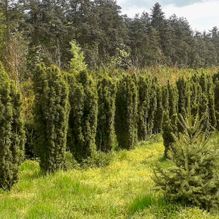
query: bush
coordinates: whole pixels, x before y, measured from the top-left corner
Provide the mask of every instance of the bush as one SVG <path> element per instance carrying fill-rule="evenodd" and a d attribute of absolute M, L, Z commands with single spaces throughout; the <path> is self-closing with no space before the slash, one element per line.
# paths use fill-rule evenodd
<path fill-rule="evenodd" d="M 180 122 L 184 128 L 184 132 L 180 134 L 178 140 L 171 149 L 172 155 L 173 166 L 165 170 L 159 167 L 155 171 L 155 183 L 158 188 L 164 191 L 166 197 L 172 201 L 177 201 L 182 203 L 197 206 L 209 210 L 212 208 L 217 208 L 219 205 L 219 179 L 217 166 L 218 160 L 218 148 L 215 148 L 206 143 L 206 133 L 202 133 L 202 121 L 206 118 L 200 119 L 192 119 L 191 115 L 185 119 L 181 116 Z"/>
<path fill-rule="evenodd" d="M 0 63 L 0 82 L 1 80 L 0 87 L 0 188 L 6 190 L 10 190 L 13 185 L 18 179 L 18 170 L 19 166 L 23 160 L 24 145 L 25 139 L 24 128 L 21 111 L 22 110 L 21 101 L 21 95 L 16 86 L 13 82 L 9 80 L 3 68 Z"/>
<path fill-rule="evenodd" d="M 136 83 L 136 77 L 134 76 L 127 75 L 119 82 L 117 95 L 116 102 L 116 121 L 115 125 L 117 138 L 119 147 L 122 148 L 129 149 L 133 148 L 135 144 L 137 141 L 137 119 L 138 95 Z"/>
<path fill-rule="evenodd" d="M 115 110 L 116 88 L 116 84 L 109 78 L 104 78 L 99 81 L 98 86 L 98 113 L 97 132 L 96 139 L 97 149 L 104 152 L 108 152 L 112 150 L 113 146 L 115 143 L 115 132 L 114 128 L 115 122 Z"/>
<path fill-rule="evenodd" d="M 138 79 L 138 121 L 137 119 L 138 125 L 138 140 L 142 141 L 147 139 L 148 135 L 148 119 L 150 103 L 151 82 L 151 80 L 142 76 L 141 75 Z"/>
<path fill-rule="evenodd" d="M 43 65 L 38 67 L 35 77 L 36 105 L 35 121 L 37 136 L 35 149 L 40 159 L 40 165 L 42 170 L 49 173 L 54 172 L 65 167 L 65 160 L 66 144 L 68 125 L 69 106 L 68 99 L 68 88 L 62 76 L 60 71 L 57 67 L 53 66 L 47 68 Z"/>
<path fill-rule="evenodd" d="M 98 98 L 96 85 L 94 81 L 90 75 L 86 72 L 82 72 L 75 77 L 73 75 L 68 78 L 69 83 L 70 87 L 70 103 L 71 107 L 69 121 L 69 140 L 68 145 L 74 157 L 78 162 L 82 162 L 83 160 L 93 156 L 96 150 L 96 146 L 95 141 L 97 125 L 98 102 Z"/>

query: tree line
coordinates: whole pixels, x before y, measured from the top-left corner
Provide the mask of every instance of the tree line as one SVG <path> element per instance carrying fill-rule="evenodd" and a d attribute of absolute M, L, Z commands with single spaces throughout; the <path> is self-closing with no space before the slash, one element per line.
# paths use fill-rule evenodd
<path fill-rule="evenodd" d="M 217 27 L 213 27 L 209 32 L 194 32 L 185 18 L 180 18 L 175 15 L 166 18 L 159 3 L 155 4 L 149 13 L 145 12 L 132 18 L 122 15 L 120 7 L 112 0 L 96 0 L 92 1 L 88 0 L 83 1 L 79 0 L 22 0 L 18 1 L 12 0 L 3 0 L 0 4 L 0 53 L 1 60 L 9 71 L 14 74 L 14 78 L 21 80 L 32 76 L 31 71 L 34 65 L 41 62 L 49 64 L 55 64 L 64 69 L 68 70 L 71 57 L 70 47 L 70 43 L 73 39 L 79 44 L 85 55 L 85 61 L 91 69 L 110 66 L 118 67 L 126 69 L 132 67 L 143 68 L 147 66 L 163 65 L 183 67 L 202 67 L 218 65 L 219 61 L 219 32 Z"/>

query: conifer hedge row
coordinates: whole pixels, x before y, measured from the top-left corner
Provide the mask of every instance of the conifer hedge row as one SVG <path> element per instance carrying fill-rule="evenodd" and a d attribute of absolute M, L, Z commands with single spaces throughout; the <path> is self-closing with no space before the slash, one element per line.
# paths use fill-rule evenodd
<path fill-rule="evenodd" d="M 75 73 L 67 73 L 54 66 L 48 67 L 40 65 L 35 73 L 35 131 L 36 135 L 35 146 L 35 153 L 39 156 L 41 169 L 47 173 L 54 172 L 65 167 L 65 154 L 68 149 L 79 163 L 95 155 L 97 151 L 109 152 L 116 146 L 125 149 L 132 149 L 138 141 L 147 140 L 152 134 L 163 133 L 165 149 L 165 156 L 168 156 L 168 150 L 175 141 L 171 133 L 183 132 L 183 128 L 178 121 L 178 115 L 186 116 L 188 112 L 192 115 L 201 117 L 205 115 L 202 126 L 204 131 L 211 131 L 219 127 L 219 74 L 212 77 L 206 75 L 194 76 L 188 80 L 181 78 L 174 84 L 169 83 L 164 86 L 160 86 L 157 79 L 143 75 L 125 74 L 116 80 L 108 75 L 99 77 L 86 71 Z M 8 78 L 1 66 L 0 71 L 0 148 L 0 187 L 9 190 L 17 178 L 18 167 L 22 160 L 24 140 L 24 131 L 21 113 L 21 98 L 18 89 Z"/>
<path fill-rule="evenodd" d="M 181 126 L 178 122 L 178 114 L 186 116 L 189 111 L 194 116 L 198 115 L 206 118 L 203 122 L 203 129 L 209 131 L 217 128 L 218 110 L 217 92 L 218 88 L 218 80 L 207 75 L 193 76 L 190 80 L 181 78 L 174 84 L 168 84 L 164 86 L 160 86 L 157 79 L 143 75 L 137 76 L 133 74 L 126 74 L 116 81 L 108 75 L 106 76 L 97 77 L 85 71 L 76 74 L 70 73 L 65 73 L 65 81 L 57 69 L 43 67 L 38 75 L 41 75 L 39 84 L 44 84 L 43 87 L 38 85 L 38 97 L 37 102 L 40 106 L 38 112 L 38 118 L 42 118 L 39 128 L 39 138 L 44 140 L 37 142 L 38 148 L 42 148 L 41 164 L 43 169 L 50 172 L 60 168 L 64 165 L 64 155 L 66 148 L 66 137 L 68 129 L 68 138 L 67 145 L 74 157 L 78 162 L 82 162 L 86 159 L 95 155 L 96 151 L 110 152 L 115 147 L 116 143 L 119 148 L 130 149 L 139 141 L 145 140 L 152 135 L 162 132 L 164 137 L 165 152 L 165 156 L 168 156 L 168 151 L 174 140 L 171 133 L 177 133 L 183 131 Z M 68 102 L 70 103 L 70 111 L 69 109 Z M 58 114 L 65 115 L 61 117 Z"/>

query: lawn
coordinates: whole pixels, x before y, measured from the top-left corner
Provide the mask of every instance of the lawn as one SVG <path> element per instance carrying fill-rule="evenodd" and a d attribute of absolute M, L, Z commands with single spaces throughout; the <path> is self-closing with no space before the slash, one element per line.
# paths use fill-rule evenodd
<path fill-rule="evenodd" d="M 38 162 L 34 161 L 27 161 L 23 163 L 20 169 L 20 179 L 10 192 L 6 192 L 0 191 L 0 218 L 4 219 L 25 218 L 38 218 L 42 219 L 57 218 L 87 218 L 91 219 L 130 218 L 162 219 L 160 218 L 175 219 L 219 219 L 219 215 L 214 215 L 195 208 L 191 208 L 165 202 L 161 193 L 154 190 L 154 186 L 152 178 L 154 166 L 158 163 L 164 167 L 170 164 L 162 159 L 163 148 L 162 141 L 156 141 L 140 144 L 133 151 L 124 151 L 116 152 L 113 157 L 111 162 L 108 166 L 100 168 L 73 169 L 65 172 L 59 172 L 53 175 L 45 176 L 40 173 Z"/>

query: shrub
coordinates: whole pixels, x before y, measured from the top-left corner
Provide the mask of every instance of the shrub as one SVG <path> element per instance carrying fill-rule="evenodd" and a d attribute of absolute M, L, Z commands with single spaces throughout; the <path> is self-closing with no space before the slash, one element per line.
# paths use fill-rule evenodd
<path fill-rule="evenodd" d="M 108 152 L 112 150 L 114 143 L 115 145 L 115 132 L 114 128 L 115 122 L 115 110 L 116 88 L 116 84 L 109 78 L 102 78 L 98 83 L 98 113 L 97 132 L 96 139 L 97 149 L 104 152 Z"/>
<path fill-rule="evenodd" d="M 10 190 L 13 185 L 18 179 L 18 169 L 23 159 L 24 146 L 25 138 L 24 132 L 24 128 L 21 111 L 22 108 L 21 103 L 21 95 L 19 91 L 14 83 L 8 79 L 7 75 L 0 63 L 0 82 L 1 80 L 0 87 L 0 188 L 6 190 Z"/>
<path fill-rule="evenodd" d="M 149 109 L 150 99 L 150 86 L 151 86 L 149 78 L 146 78 L 142 76 L 141 75 L 138 79 L 138 122 L 138 140 L 146 140 L 148 133 L 147 125 Z"/>
<path fill-rule="evenodd" d="M 68 88 L 63 78 L 59 69 L 56 66 L 46 67 L 42 65 L 38 67 L 35 77 L 36 105 L 35 121 L 37 134 L 36 145 L 36 151 L 40 159 L 40 165 L 42 170 L 49 173 L 57 171 L 59 169 L 63 169 L 65 165 L 65 158 L 66 144 L 68 124 L 69 106 L 68 99 Z"/>
<path fill-rule="evenodd" d="M 156 116 L 155 118 L 155 116 L 157 111 L 157 90 L 156 92 L 157 88 L 157 80 L 155 79 L 153 79 L 151 83 L 151 87 L 149 97 L 149 108 L 147 120 L 147 131 L 148 135 L 152 135 L 153 134 L 154 126 L 157 121 L 155 121 Z"/>
<path fill-rule="evenodd" d="M 163 122 L 164 112 L 163 103 L 162 105 L 163 99 L 162 93 L 162 89 L 158 84 L 156 91 L 157 108 L 155 114 L 153 132 L 155 134 L 161 133 L 162 131 Z"/>
<path fill-rule="evenodd" d="M 122 148 L 129 149 L 133 148 L 137 140 L 137 106 L 138 93 L 136 83 L 136 76 L 127 75 L 119 82 L 118 87 L 118 89 L 116 101 L 116 121 L 115 125 L 117 138 L 119 147 Z"/>
<path fill-rule="evenodd" d="M 69 141 L 68 145 L 74 157 L 78 162 L 82 162 L 83 160 L 93 156 L 96 150 L 96 146 L 95 141 L 97 124 L 98 102 L 98 98 L 96 84 L 90 75 L 86 72 L 82 72 L 75 76 L 69 76 L 70 96 L 70 103 L 71 107 L 69 121 Z"/>
<path fill-rule="evenodd" d="M 190 114 L 185 120 L 181 115 L 180 122 L 184 128 L 184 132 L 180 134 L 177 141 L 171 149 L 173 165 L 166 170 L 159 167 L 155 169 L 155 183 L 158 188 L 164 191 L 166 197 L 172 201 L 177 201 L 182 203 L 197 206 L 209 210 L 214 207 L 217 208 L 219 204 L 218 187 L 219 189 L 219 179 L 217 167 L 218 157 L 218 151 L 210 145 L 206 143 L 206 133 L 202 133 L 202 121 L 205 117 L 199 120 L 197 116 L 194 120 Z"/>

